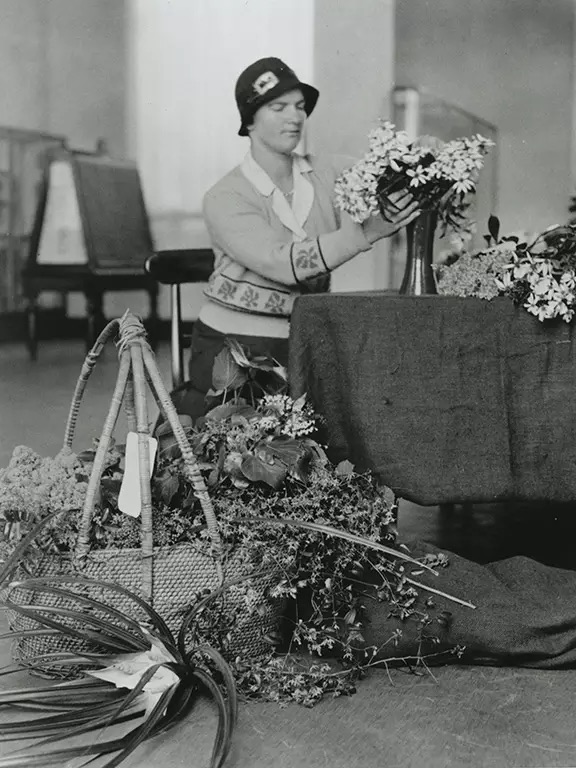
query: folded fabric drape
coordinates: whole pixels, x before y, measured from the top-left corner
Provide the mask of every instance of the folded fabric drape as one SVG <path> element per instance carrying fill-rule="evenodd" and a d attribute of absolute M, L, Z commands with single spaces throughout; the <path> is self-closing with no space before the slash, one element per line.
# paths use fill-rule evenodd
<path fill-rule="evenodd" d="M 576 586 L 576 572 L 548 566 L 526 557 L 520 556 L 482 565 L 422 542 L 408 542 L 411 554 L 416 557 L 443 552 L 448 556 L 449 566 L 439 569 L 438 577 L 422 571 L 415 578 L 420 582 L 475 604 L 475 610 L 421 590 L 415 609 L 436 616 L 445 609 L 450 615 L 446 626 L 431 625 L 429 634 L 435 634 L 441 639 L 438 644 L 425 643 L 421 650 L 424 655 L 441 653 L 457 646 L 465 648 L 461 657 L 442 655 L 428 658 L 428 664 L 451 662 L 497 666 L 518 666 L 545 669 L 558 669 L 576 666 L 576 610 L 573 603 Z M 380 658 L 411 656 L 418 651 L 418 613 L 404 622 L 390 616 L 388 604 L 369 600 L 367 604 L 369 620 L 364 635 L 368 645 L 385 643 L 397 629 L 403 632 L 396 646 L 389 644 L 382 648 Z M 434 610 L 429 610 L 423 603 L 429 597 L 433 598 Z"/>

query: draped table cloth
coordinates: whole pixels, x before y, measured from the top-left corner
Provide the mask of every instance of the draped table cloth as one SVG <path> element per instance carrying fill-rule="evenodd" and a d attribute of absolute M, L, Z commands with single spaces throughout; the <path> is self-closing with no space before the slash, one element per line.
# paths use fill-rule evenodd
<path fill-rule="evenodd" d="M 505 298 L 486 300 L 441 296 L 403 296 L 386 292 L 304 295 L 296 301 L 291 320 L 289 374 L 291 395 L 297 397 L 305 392 L 316 409 L 326 418 L 326 435 L 332 460 L 350 459 L 359 469 L 370 469 L 399 496 L 422 505 L 471 502 L 486 503 L 506 500 L 567 502 L 576 500 L 576 354 L 573 325 L 557 319 L 543 323 Z"/>

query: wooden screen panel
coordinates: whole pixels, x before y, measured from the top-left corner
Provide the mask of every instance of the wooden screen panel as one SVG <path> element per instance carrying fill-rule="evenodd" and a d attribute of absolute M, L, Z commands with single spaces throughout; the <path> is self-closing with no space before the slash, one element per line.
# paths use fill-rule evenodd
<path fill-rule="evenodd" d="M 145 261 L 154 251 L 138 171 L 134 164 L 104 157 L 74 155 L 72 159 L 78 197 L 91 270 L 95 272 L 102 270 L 143 270 Z"/>

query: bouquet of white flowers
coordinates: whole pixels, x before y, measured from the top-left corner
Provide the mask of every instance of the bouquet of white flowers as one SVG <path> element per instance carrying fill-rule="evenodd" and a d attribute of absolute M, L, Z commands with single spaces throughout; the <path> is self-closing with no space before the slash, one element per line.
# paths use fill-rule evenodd
<path fill-rule="evenodd" d="M 510 296 L 541 321 L 559 317 L 568 322 L 572 321 L 576 307 L 576 225 L 561 225 L 549 228 L 543 232 L 530 244 L 519 244 L 502 274 L 497 280 L 497 284 L 502 294 Z"/>
<path fill-rule="evenodd" d="M 492 215 L 489 222 L 490 236 L 486 236 L 487 248 L 475 250 L 471 252 L 464 250 L 448 263 L 433 265 L 439 293 L 444 295 L 467 296 L 488 299 L 505 295 L 542 321 L 559 318 L 569 323 L 573 318 L 576 308 L 576 224 L 552 226 L 533 238 L 525 239 L 513 235 L 499 238 L 499 220 Z"/>
<path fill-rule="evenodd" d="M 413 142 L 405 131 L 397 131 L 391 122 L 384 121 L 369 134 L 369 149 L 362 159 L 342 173 L 337 180 L 335 187 L 336 204 L 342 210 L 350 214 L 354 221 L 361 223 L 373 215 L 385 214 L 387 199 L 391 193 L 407 189 L 420 202 L 423 209 L 436 209 L 444 228 L 459 229 L 465 217 L 464 212 L 468 205 L 468 196 L 475 191 L 477 179 L 483 164 L 484 157 L 493 145 L 492 141 L 479 135 L 459 139 L 444 143 L 431 137 L 421 137 Z"/>

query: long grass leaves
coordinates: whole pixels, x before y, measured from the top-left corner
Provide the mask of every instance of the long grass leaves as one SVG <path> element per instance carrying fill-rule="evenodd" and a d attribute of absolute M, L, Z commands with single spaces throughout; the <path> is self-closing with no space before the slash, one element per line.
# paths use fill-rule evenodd
<path fill-rule="evenodd" d="M 0 692 L 0 709 L 16 713 L 30 711 L 35 713 L 0 724 L 0 744 L 26 740 L 27 746 L 0 757 L 0 768 L 63 766 L 67 761 L 87 759 L 80 765 L 88 765 L 101 756 L 112 755 L 102 768 L 116 768 L 147 739 L 173 727 L 191 712 L 200 692 L 204 691 L 216 704 L 218 723 L 211 758 L 211 768 L 221 768 L 229 752 L 237 714 L 236 690 L 231 670 L 219 652 L 207 645 L 195 647 L 181 641 L 181 651 L 161 615 L 140 597 L 118 585 L 74 575 L 26 579 L 12 584 L 0 606 L 18 612 L 33 623 L 33 628 L 19 631 L 19 637 L 45 635 L 72 643 L 70 649 L 63 650 L 56 643 L 54 651 L 27 658 L 28 666 L 42 666 L 45 661 L 75 667 L 77 672 L 84 675 L 80 679 L 41 686 Z M 127 615 L 106 601 L 106 594 L 128 599 L 144 619 Z M 116 734 L 116 727 L 138 720 L 137 724 L 119 738 Z M 93 733 L 92 741 L 79 746 L 70 741 Z M 15 588 L 21 597 L 33 595 L 29 604 L 13 598 Z M 125 685 L 127 668 L 132 674 L 132 688 L 115 687 Z M 13 667 L 2 671 L 6 675 L 18 669 Z M 106 673 L 104 681 L 91 676 Z"/>

